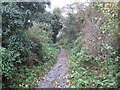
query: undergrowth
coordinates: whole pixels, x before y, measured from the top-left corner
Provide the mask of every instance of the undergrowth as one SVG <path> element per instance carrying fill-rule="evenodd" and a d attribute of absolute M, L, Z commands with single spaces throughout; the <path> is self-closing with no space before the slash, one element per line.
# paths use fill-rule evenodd
<path fill-rule="evenodd" d="M 71 49 L 70 53 L 70 57 L 69 58 L 71 62 L 70 66 L 69 70 L 70 68 L 70 75 L 69 73 L 68 77 L 70 80 L 70 87 L 73 88 L 113 88 L 117 87 L 118 83 L 118 78 L 120 74 L 119 72 L 118 74 L 118 68 L 119 68 L 117 64 L 117 63 L 120 58 L 119 56 L 115 56 L 114 55 L 115 55 L 116 52 L 115 52 L 111 46 L 107 45 L 103 45 L 102 49 L 101 47 L 101 52 L 106 52 L 104 58 L 103 58 L 104 60 L 103 61 L 101 57 L 86 57 L 86 55 L 87 49 L 83 48 L 80 50 L 78 50 L 80 49 L 75 47 Z M 113 55 L 115 57 L 113 59 Z"/>
<path fill-rule="evenodd" d="M 36 54 L 33 54 L 32 59 L 30 58 L 31 60 L 34 59 L 38 62 L 33 62 L 35 64 L 31 66 L 33 67 L 28 67 L 28 66 L 23 64 L 21 56 L 21 54 L 14 51 L 7 50 L 6 48 L 0 47 L 0 52 L 2 52 L 2 74 L 6 75 L 5 76 L 5 78 L 3 76 L 4 81 L 8 81 L 3 83 L 6 83 L 6 86 L 2 85 L 3 88 L 9 86 L 9 88 L 31 88 L 35 87 L 39 85 L 39 81 L 40 82 L 45 78 L 43 78 L 47 72 L 51 69 L 54 64 L 56 63 L 57 55 L 59 53 L 59 49 L 58 49 L 52 44 L 51 35 L 52 35 L 51 32 L 48 32 L 39 28 L 32 28 L 27 32 L 28 38 L 31 39 L 31 43 L 31 44 L 35 45 L 39 45 L 39 41 L 42 47 L 41 49 L 45 52 L 39 53 L 43 55 L 42 59 L 42 61 L 38 52 L 38 55 L 36 55 L 37 53 L 39 49 L 35 46 L 32 46 L 33 49 L 34 47 L 35 52 L 31 50 L 31 53 L 36 53 Z M 19 65 L 18 63 L 16 67 L 15 61 L 19 63 L 21 64 Z M 34 38 L 34 40 L 33 40 L 30 38 Z M 5 80 L 6 76 L 7 78 L 7 80 Z M 37 36 L 36 34 L 37 32 Z M 32 61 L 30 62 L 32 63 Z"/>

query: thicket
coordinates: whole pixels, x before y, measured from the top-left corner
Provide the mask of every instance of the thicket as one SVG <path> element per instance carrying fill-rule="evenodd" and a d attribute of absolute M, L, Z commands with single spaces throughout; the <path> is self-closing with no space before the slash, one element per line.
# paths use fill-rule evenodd
<path fill-rule="evenodd" d="M 2 15 L 2 46 L 0 46 L 0 51 L 2 54 L 2 87 L 5 88 L 17 88 L 24 87 L 22 88 L 29 87 L 35 87 L 33 86 L 40 84 L 37 82 L 39 82 L 48 70 L 50 70 L 51 66 L 55 63 L 57 54 L 59 50 L 54 46 L 53 47 L 52 43 L 55 42 L 56 37 L 56 34 L 62 26 L 57 17 L 52 13 L 47 12 L 45 9 L 46 5 L 50 5 L 50 2 L 4 2 L 0 3 L 0 8 Z"/>
<path fill-rule="evenodd" d="M 119 19 L 120 3 L 93 3 L 83 4 L 75 3 L 67 6 L 68 12 L 69 10 L 67 17 L 62 17 L 61 12 L 63 10 L 57 9 L 52 12 L 52 13 L 45 10 L 46 5 L 50 5 L 50 2 L 4 2 L 0 3 L 1 7 L 0 8 L 2 15 L 2 46 L 0 46 L 0 51 L 2 56 L 2 60 L 1 64 L 2 68 L 2 88 L 16 88 L 34 87 L 39 84 L 45 74 L 49 71 L 52 66 L 56 61 L 56 57 L 59 51 L 55 44 L 52 44 L 57 42 L 57 44 L 61 45 L 66 48 L 69 49 L 70 53 L 69 57 L 70 61 L 70 73 L 68 77 L 70 81 L 70 87 L 75 88 L 84 88 L 97 87 L 101 88 L 112 87 L 119 87 L 119 78 L 120 74 L 119 71 L 120 49 L 120 45 L 119 41 L 120 39 L 119 24 Z M 62 36 L 57 38 L 57 35 L 60 31 Z"/>
<path fill-rule="evenodd" d="M 69 54 L 70 64 L 70 73 L 68 76 L 70 83 L 69 83 L 71 88 L 115 88 L 119 87 L 119 77 L 120 73 L 119 72 L 120 48 L 119 39 L 120 41 L 119 33 L 120 35 L 119 28 L 119 14 L 118 12 L 119 8 L 118 3 L 108 3 L 102 2 L 100 3 L 89 3 L 87 6 L 84 4 L 75 3 L 68 6 L 67 5 L 67 10 L 69 7 L 69 11 L 71 10 L 68 15 L 65 19 L 64 23 L 65 27 L 63 31 L 65 33 L 64 37 L 60 40 L 60 44 L 63 44 L 63 46 L 70 50 L 70 56 Z M 78 12 L 74 13 L 74 8 Z"/>

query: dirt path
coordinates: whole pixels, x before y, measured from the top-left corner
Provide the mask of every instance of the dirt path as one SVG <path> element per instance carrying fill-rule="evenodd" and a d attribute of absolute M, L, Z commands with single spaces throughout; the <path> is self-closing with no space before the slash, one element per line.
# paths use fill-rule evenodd
<path fill-rule="evenodd" d="M 68 60 L 68 52 L 64 49 L 61 47 L 61 52 L 59 53 L 57 62 L 53 68 L 45 77 L 45 80 L 35 89 L 40 88 L 68 88 L 69 87 L 68 84 L 68 79 L 66 77 L 68 74 L 68 63 L 69 65 Z"/>

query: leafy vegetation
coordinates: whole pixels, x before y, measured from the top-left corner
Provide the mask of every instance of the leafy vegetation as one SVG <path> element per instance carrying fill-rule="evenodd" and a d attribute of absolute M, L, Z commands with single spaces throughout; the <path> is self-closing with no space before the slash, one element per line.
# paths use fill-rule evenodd
<path fill-rule="evenodd" d="M 68 75 L 70 87 L 71 88 L 114 88 L 119 87 L 119 58 L 120 60 L 119 51 L 119 39 L 118 41 L 119 36 L 118 21 L 117 12 L 118 6 L 117 8 L 117 3 L 107 3 L 101 2 L 103 3 L 91 3 L 87 6 L 83 4 L 75 3 L 68 6 L 67 9 L 69 8 L 72 12 L 69 12 L 68 16 L 65 21 L 64 24 L 66 26 L 63 31 L 65 33 L 64 38 L 61 39 L 59 43 L 61 44 L 68 49 L 69 49 L 70 53 L 69 57 L 70 61 L 70 74 Z M 74 9 L 78 12 L 74 13 L 73 7 L 78 9 Z M 107 8 L 110 7 L 112 8 Z"/>
<path fill-rule="evenodd" d="M 88 51 L 83 48 L 81 51 L 76 50 L 76 48 L 74 48 L 71 50 L 71 54 L 70 56 L 71 64 L 70 66 L 71 74 L 67 77 L 70 78 L 71 82 L 70 81 L 71 87 L 71 88 L 75 87 L 79 88 L 83 88 L 85 87 L 87 88 L 98 87 L 102 88 L 107 87 L 111 88 L 113 87 L 117 87 L 118 83 L 118 82 L 117 78 L 119 77 L 119 73 L 117 73 L 118 68 L 117 63 L 120 57 L 116 56 L 115 58 L 111 58 L 111 57 L 116 54 L 114 53 L 116 52 L 112 51 L 112 47 L 110 46 L 105 46 L 101 49 L 103 50 L 104 49 L 106 53 L 107 53 L 105 57 L 107 58 L 107 61 L 101 61 L 102 59 L 97 57 L 93 58 L 95 57 L 87 58 L 84 56 L 86 55 L 85 52 Z"/>
<path fill-rule="evenodd" d="M 55 47 L 52 44 L 53 41 L 52 41 L 54 33 L 52 30 L 52 26 L 47 22 L 45 22 L 45 20 L 50 22 L 55 19 L 45 16 L 46 19 L 44 20 L 44 17 L 41 17 L 44 21 L 41 21 L 37 22 L 38 18 L 35 17 L 37 13 L 37 15 L 43 15 L 48 12 L 45 11 L 45 4 L 49 4 L 50 3 L 34 2 L 9 2 L 5 2 L 0 4 L 2 4 L 1 10 L 2 14 L 2 40 L 3 40 L 1 48 L 0 46 L 0 51 L 2 54 L 2 71 L 3 85 L 2 83 L 3 88 L 18 88 L 23 87 L 21 88 L 30 87 L 36 87 L 34 86 L 39 84 L 38 83 L 47 72 L 47 71 L 51 69 L 52 65 L 55 64 L 57 55 L 59 50 Z M 34 26 L 38 23 L 42 25 L 40 26 Z M 36 22 L 36 23 L 33 23 L 33 21 Z M 46 24 L 46 26 L 43 25 Z M 51 15 L 52 17 L 52 12 Z"/>
<path fill-rule="evenodd" d="M 96 2 L 84 4 L 82 3 L 74 3 L 67 6 L 61 9 L 57 8 L 51 12 L 45 11 L 46 5 L 50 6 L 50 2 L 2 2 L 1 4 L 0 10 L 2 14 L 2 36 L 0 33 L 0 37 L 2 37 L 2 45 L 0 46 L 0 50 L 2 57 L 2 61 L 0 64 L 2 67 L 2 77 L 3 81 L 2 86 L 4 88 L 32 88 L 38 85 L 45 78 L 43 78 L 56 62 L 59 51 L 59 45 L 70 51 L 69 60 L 70 58 L 69 76 L 68 74 L 70 88 L 115 88 L 119 87 L 119 81 L 120 75 L 119 71 L 120 49 L 120 37 L 119 26 L 120 2 L 116 3 L 110 2 L 109 3 L 105 2 Z M 64 12 L 68 14 L 63 17 L 62 14 Z"/>

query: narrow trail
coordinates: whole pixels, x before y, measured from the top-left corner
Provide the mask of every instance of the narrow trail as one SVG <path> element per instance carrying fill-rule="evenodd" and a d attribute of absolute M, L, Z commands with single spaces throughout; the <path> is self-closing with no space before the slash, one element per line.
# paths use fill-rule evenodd
<path fill-rule="evenodd" d="M 64 49 L 61 47 L 61 49 L 60 47 L 61 51 L 58 55 L 57 60 L 57 62 L 54 66 L 50 72 L 47 72 L 49 73 L 45 76 L 45 80 L 41 83 L 40 84 L 37 88 L 36 86 L 36 90 L 38 88 L 68 88 L 69 87 L 68 84 L 68 80 L 66 76 L 68 75 L 68 64 L 69 66 L 68 57 L 68 52 Z"/>

